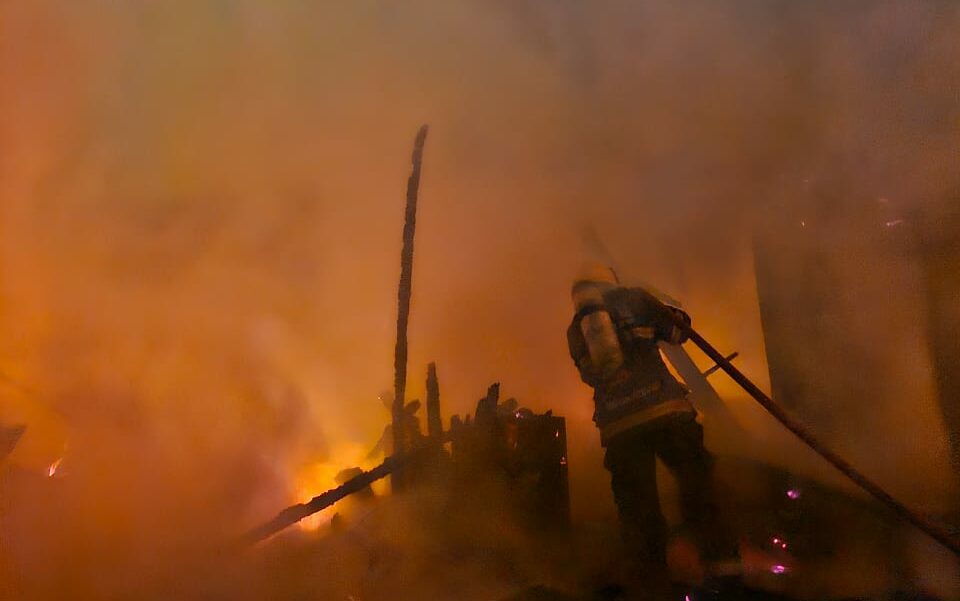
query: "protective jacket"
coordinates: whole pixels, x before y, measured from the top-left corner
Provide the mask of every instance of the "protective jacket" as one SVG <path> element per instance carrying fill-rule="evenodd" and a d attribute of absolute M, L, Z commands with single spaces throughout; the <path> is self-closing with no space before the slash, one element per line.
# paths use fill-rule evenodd
<path fill-rule="evenodd" d="M 593 302 L 579 308 L 567 331 L 569 349 L 584 382 L 594 388 L 595 409 L 593 418 L 600 431 L 604 446 L 615 436 L 637 427 L 648 427 L 661 418 L 678 413 L 694 413 L 693 405 L 687 400 L 687 389 L 670 373 L 661 356 L 657 344 L 660 340 L 678 344 L 685 340 L 685 336 L 668 311 L 678 314 L 689 323 L 689 316 L 679 309 L 653 304 L 643 289 L 616 286 L 602 291 Z M 623 363 L 611 373 L 600 370 L 592 358 L 582 323 L 585 317 L 597 311 L 606 311 L 610 315 L 623 356 Z"/>

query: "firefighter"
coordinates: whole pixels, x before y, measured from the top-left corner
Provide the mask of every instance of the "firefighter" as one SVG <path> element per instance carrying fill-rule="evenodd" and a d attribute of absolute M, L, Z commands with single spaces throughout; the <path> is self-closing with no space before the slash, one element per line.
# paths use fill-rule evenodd
<path fill-rule="evenodd" d="M 702 560 L 727 569 L 736 562 L 736 545 L 720 530 L 712 485 L 712 458 L 704 446 L 703 430 L 685 387 L 671 374 L 661 356 L 657 342 L 680 344 L 686 340 L 684 330 L 676 325 L 677 316 L 689 324 L 691 318 L 681 310 L 652 301 L 644 289 L 623 287 L 611 268 L 591 264 L 574 282 L 572 295 L 576 313 L 567 331 L 569 350 L 584 382 L 594 388 L 594 417 L 605 451 L 605 467 L 609 470 L 625 547 L 641 573 L 666 580 L 667 526 L 660 507 L 654 462 L 658 456 L 679 482 L 682 518 L 698 538 Z"/>

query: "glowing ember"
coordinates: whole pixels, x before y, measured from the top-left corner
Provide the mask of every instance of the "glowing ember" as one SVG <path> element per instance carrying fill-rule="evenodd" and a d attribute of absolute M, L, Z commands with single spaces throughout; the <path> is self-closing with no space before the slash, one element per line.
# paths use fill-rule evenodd
<path fill-rule="evenodd" d="M 778 575 L 786 574 L 788 570 L 786 566 L 779 564 L 775 564 L 770 569 L 771 573 Z"/>
<path fill-rule="evenodd" d="M 801 494 L 799 490 L 800 489 L 789 489 L 786 493 L 787 497 L 792 500 L 796 500 L 800 498 Z"/>
<path fill-rule="evenodd" d="M 58 470 L 64 458 L 61 457 L 48 467 L 47 473 L 48 477 L 54 477 Z"/>

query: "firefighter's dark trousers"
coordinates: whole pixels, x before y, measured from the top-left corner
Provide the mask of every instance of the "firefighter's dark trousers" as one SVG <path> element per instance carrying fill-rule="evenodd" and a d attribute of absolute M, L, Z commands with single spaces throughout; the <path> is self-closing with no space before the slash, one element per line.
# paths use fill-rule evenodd
<path fill-rule="evenodd" d="M 660 458 L 678 481 L 681 511 L 685 524 L 697 538 L 702 558 L 706 561 L 730 559 L 737 555 L 736 543 L 728 533 L 729 529 L 719 522 L 712 475 L 712 458 L 704 446 L 703 429 L 692 413 L 667 416 L 648 426 L 631 429 L 616 436 L 607 443 L 605 465 L 612 475 L 612 487 L 618 509 L 624 542 L 634 559 L 648 566 L 666 565 L 667 527 L 660 505 L 656 477 L 656 457 Z"/>

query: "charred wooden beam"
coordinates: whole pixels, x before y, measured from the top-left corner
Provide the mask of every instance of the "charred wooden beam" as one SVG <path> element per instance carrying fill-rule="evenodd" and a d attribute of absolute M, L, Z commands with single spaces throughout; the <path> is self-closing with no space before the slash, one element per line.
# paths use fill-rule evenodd
<path fill-rule="evenodd" d="M 268 522 L 249 531 L 240 538 L 240 545 L 250 545 L 264 540 L 283 530 L 353 494 L 364 490 L 373 483 L 389 475 L 399 468 L 408 459 L 409 455 L 396 454 L 389 457 L 377 467 L 362 473 L 338 487 L 325 492 L 313 498 L 308 502 L 291 506 L 283 510 L 274 518 Z"/>
<path fill-rule="evenodd" d="M 428 366 L 428 371 L 426 384 L 427 398 L 426 402 L 427 406 L 427 423 L 428 435 L 432 438 L 438 438 L 442 433 L 442 422 L 440 406 L 440 396 L 439 383 L 435 363 L 431 362 Z"/>
<path fill-rule="evenodd" d="M 398 294 L 398 307 L 397 330 L 395 353 L 395 368 L 393 416 L 394 451 L 400 453 L 406 448 L 403 428 L 407 367 L 408 341 L 407 335 L 412 289 L 414 244 L 419 186 L 423 151 L 428 127 L 423 125 L 416 136 L 412 156 L 412 170 L 408 180 L 406 199 L 405 221 L 403 232 L 403 246 L 401 256 L 401 273 Z M 402 488 L 402 474 L 398 474 L 392 479 L 392 484 L 395 489 Z"/>
<path fill-rule="evenodd" d="M 367 490 L 371 484 L 402 469 L 405 465 L 437 452 L 450 438 L 449 434 L 444 433 L 439 437 L 402 453 L 397 453 L 386 458 L 383 463 L 372 469 L 358 474 L 337 487 L 312 498 L 310 501 L 288 507 L 271 520 L 245 533 L 238 541 L 240 545 L 252 545 L 268 538 L 312 515 L 329 507 L 351 495 Z"/>
<path fill-rule="evenodd" d="M 500 389 L 500 383 L 493 383 L 488 389 L 486 396 L 478 401 L 475 416 L 476 423 L 485 423 L 493 421 L 497 414 L 497 407 L 499 403 Z"/>

